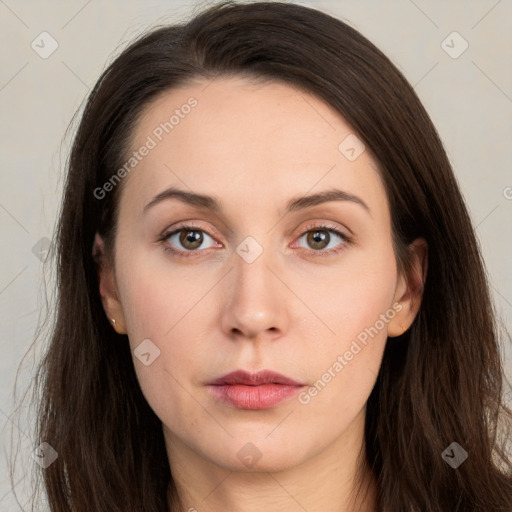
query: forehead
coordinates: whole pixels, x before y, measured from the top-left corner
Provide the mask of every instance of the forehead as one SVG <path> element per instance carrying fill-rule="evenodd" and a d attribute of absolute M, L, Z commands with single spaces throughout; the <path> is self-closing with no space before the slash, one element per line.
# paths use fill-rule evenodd
<path fill-rule="evenodd" d="M 241 203 L 257 196 L 274 202 L 318 188 L 334 186 L 370 195 L 369 202 L 378 201 L 384 192 L 375 161 L 367 147 L 355 160 L 346 150 L 353 146 L 358 153 L 361 149 L 354 131 L 338 112 L 320 98 L 285 83 L 272 81 L 261 84 L 245 78 L 219 78 L 212 81 L 200 81 L 166 91 L 146 107 L 135 129 L 130 151 L 136 151 L 145 146 L 150 147 L 127 177 L 124 186 L 131 204 L 138 204 L 139 209 L 158 192 L 173 184 L 217 196 L 232 196 Z"/>

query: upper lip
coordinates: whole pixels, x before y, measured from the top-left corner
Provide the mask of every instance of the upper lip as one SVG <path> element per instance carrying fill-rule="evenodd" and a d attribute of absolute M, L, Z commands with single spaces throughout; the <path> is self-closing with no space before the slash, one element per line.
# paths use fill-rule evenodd
<path fill-rule="evenodd" d="M 251 373 L 244 370 L 238 370 L 226 374 L 208 383 L 211 385 L 234 385 L 239 384 L 256 386 L 266 384 L 275 384 L 301 386 L 305 384 L 294 380 L 279 373 L 269 370 L 262 370 L 255 373 Z"/>

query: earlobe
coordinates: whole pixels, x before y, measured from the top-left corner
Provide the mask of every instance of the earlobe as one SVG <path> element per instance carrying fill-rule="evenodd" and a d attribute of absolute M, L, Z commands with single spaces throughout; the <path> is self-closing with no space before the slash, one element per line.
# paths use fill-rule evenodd
<path fill-rule="evenodd" d="M 412 242 L 409 248 L 410 252 L 411 264 L 409 275 L 401 278 L 401 286 L 397 287 L 397 295 L 394 300 L 401 305 L 401 309 L 399 313 L 388 325 L 388 337 L 394 337 L 402 335 L 410 326 L 413 322 L 420 308 L 423 296 L 424 286 L 426 280 L 428 264 L 428 246 L 426 242 L 423 238 L 418 238 Z"/>
<path fill-rule="evenodd" d="M 99 292 L 104 310 L 110 323 L 118 334 L 126 334 L 124 316 L 122 306 L 117 289 L 114 276 L 114 271 L 105 252 L 104 241 L 100 235 L 96 233 L 92 251 L 92 257 L 96 264 Z"/>
<path fill-rule="evenodd" d="M 115 331 L 119 334 L 126 334 L 126 332 L 119 327 L 115 318 L 111 318 L 110 320 L 112 324 Z"/>

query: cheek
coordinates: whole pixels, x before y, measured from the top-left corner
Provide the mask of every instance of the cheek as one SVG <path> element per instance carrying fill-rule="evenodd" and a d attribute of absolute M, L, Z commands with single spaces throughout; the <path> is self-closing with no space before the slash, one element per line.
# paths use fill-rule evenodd
<path fill-rule="evenodd" d="M 323 275 L 317 275 L 315 280 L 320 286 L 307 286 L 308 305 L 330 329 L 321 328 L 325 334 L 323 348 L 330 352 L 329 347 L 340 350 L 367 328 L 372 327 L 387 310 L 391 307 L 396 285 L 397 278 L 395 257 L 391 246 L 383 244 L 379 247 L 375 246 L 372 250 L 362 249 L 347 251 L 346 257 L 335 271 L 322 269 Z M 388 330 L 379 323 L 385 339 Z"/>
<path fill-rule="evenodd" d="M 173 417 L 190 418 L 190 398 L 184 390 L 189 387 L 186 373 L 198 364 L 194 361 L 200 351 L 194 344 L 195 336 L 190 320 L 193 316 L 187 314 L 196 302 L 190 294 L 183 294 L 173 288 L 147 265 L 132 268 L 129 280 L 124 291 L 123 304 L 129 341 L 133 356 L 134 367 L 141 390 L 151 408 L 164 423 L 173 424 L 174 431 L 181 429 L 181 423 L 174 424 Z M 149 357 L 138 359 L 137 354 L 142 352 L 137 348 L 149 343 L 147 339 L 151 342 L 143 353 L 150 353 Z"/>
<path fill-rule="evenodd" d="M 119 264 L 124 277 L 122 281 L 123 286 L 121 291 L 123 307 L 128 332 L 134 343 L 139 339 L 150 338 L 156 341 L 171 339 L 175 329 L 188 321 L 188 313 L 196 307 L 207 290 L 208 283 L 192 270 L 179 268 L 167 259 L 157 250 L 151 253 L 137 253 L 132 251 L 130 258 Z"/>
<path fill-rule="evenodd" d="M 309 357 L 312 373 L 316 374 L 313 386 L 303 394 L 303 404 L 310 403 L 319 412 L 334 407 L 345 412 L 348 417 L 353 417 L 365 403 L 375 383 L 387 339 L 387 324 L 395 315 L 398 309 L 392 305 L 396 282 L 396 265 L 392 247 L 383 247 L 377 251 L 354 251 L 344 262 L 339 271 L 330 273 L 324 286 L 315 288 L 309 295 L 311 309 L 316 308 L 316 312 L 331 332 L 318 322 L 324 336 L 315 336 L 314 344 L 309 347 Z M 304 324 L 305 332 L 312 332 L 312 326 Z"/>
<path fill-rule="evenodd" d="M 212 285 L 212 279 L 192 271 L 183 271 L 169 272 L 169 266 L 161 256 L 151 261 L 152 256 L 144 255 L 138 257 L 136 253 L 132 252 L 129 259 L 119 263 L 119 275 L 125 277 L 120 280 L 120 288 L 127 331 L 131 349 L 133 354 L 143 342 L 149 346 L 149 352 L 154 351 L 157 357 L 145 358 L 153 361 L 147 366 L 134 355 L 134 365 L 143 392 L 151 404 L 157 406 L 164 395 L 170 403 L 176 403 L 181 388 L 180 383 L 187 381 L 187 373 L 199 365 L 198 354 L 205 352 L 199 343 L 202 338 L 199 334 L 207 315 L 203 315 L 206 302 L 202 300 Z"/>

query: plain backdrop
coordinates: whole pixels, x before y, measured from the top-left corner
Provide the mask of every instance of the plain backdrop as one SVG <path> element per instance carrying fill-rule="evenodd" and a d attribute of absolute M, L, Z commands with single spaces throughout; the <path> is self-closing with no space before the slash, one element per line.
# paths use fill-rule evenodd
<path fill-rule="evenodd" d="M 12 443 L 9 432 L 17 432 L 26 451 L 21 457 L 29 469 L 31 462 L 30 421 L 23 422 L 15 415 L 13 394 L 16 374 L 22 358 L 31 344 L 45 302 L 42 260 L 52 237 L 61 198 L 63 178 L 71 137 L 64 137 L 67 126 L 103 70 L 129 41 L 155 23 L 171 23 L 191 14 L 209 3 L 188 1 L 123 1 L 119 0 L 57 1 L 0 0 L 0 162 L 0 237 L 2 244 L 0 267 L 0 427 L 3 434 L 3 447 L 0 463 L 0 511 L 16 510 L 8 477 L 7 459 Z M 508 330 L 512 325 L 512 228 L 512 142 L 512 2 L 508 0 L 310 0 L 297 3 L 317 8 L 342 19 L 360 31 L 388 55 L 415 88 L 439 132 L 453 166 L 476 229 L 488 271 L 496 308 Z M 19 392 L 31 377 L 37 352 L 27 363 L 19 379 Z M 503 359 L 509 380 L 512 376 L 512 347 L 503 342 Z M 15 486 L 22 487 L 23 474 L 16 476 Z M 56 46 L 55 52 L 48 56 L 44 55 Z"/>

